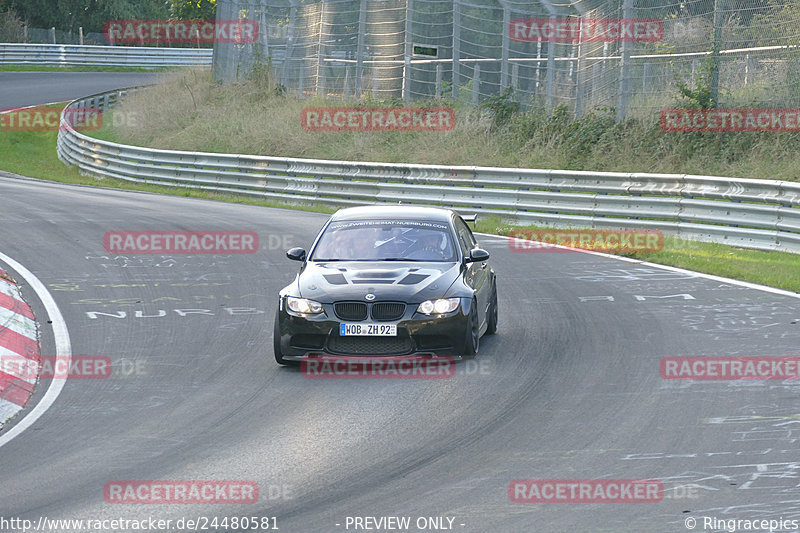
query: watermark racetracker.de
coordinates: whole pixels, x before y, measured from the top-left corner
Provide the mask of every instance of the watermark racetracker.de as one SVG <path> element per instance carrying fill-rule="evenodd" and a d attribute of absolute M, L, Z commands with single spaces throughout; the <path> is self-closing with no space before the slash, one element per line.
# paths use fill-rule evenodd
<path fill-rule="evenodd" d="M 659 121 L 661 129 L 666 132 L 730 132 L 734 133 L 747 132 L 795 132 L 800 131 L 800 108 L 733 108 L 711 109 L 677 108 L 670 108 L 661 110 Z"/>
<path fill-rule="evenodd" d="M 160 480 L 121 480 L 107 482 L 103 488 L 105 502 L 111 504 L 252 504 L 257 502 L 259 498 L 259 485 L 255 481 L 233 480 L 180 480 L 176 481 Z"/>
<path fill-rule="evenodd" d="M 662 501 L 664 495 L 663 484 L 660 480 L 598 479 L 592 480 L 558 479 L 517 479 L 510 482 L 508 488 L 508 495 L 511 502 L 524 503 L 650 503 Z"/>
<path fill-rule="evenodd" d="M 372 108 L 320 107 L 318 108 L 304 108 L 301 112 L 301 127 L 308 131 L 368 131 L 372 132 L 389 131 L 445 131 L 452 130 L 456 123 L 455 109 L 442 107 Z"/>
<path fill-rule="evenodd" d="M 603 230 L 581 229 L 515 229 L 510 232 L 509 246 L 512 251 L 524 253 L 563 252 L 573 252 L 580 249 L 604 252 L 629 253 L 635 252 L 644 253 L 653 253 L 662 250 L 664 243 L 664 237 L 661 231 L 655 230 Z"/>
<path fill-rule="evenodd" d="M 308 379 L 444 379 L 451 378 L 455 375 L 456 365 L 453 357 L 425 357 L 357 356 L 329 356 L 321 355 L 308 357 L 301 360 L 300 368 L 303 376 Z"/>
<path fill-rule="evenodd" d="M 258 234 L 253 231 L 200 231 L 166 230 L 161 231 L 149 230 L 139 230 L 137 231 L 109 231 L 104 234 L 103 242 L 105 251 L 109 253 L 120 254 L 248 254 L 257 253 L 259 246 Z"/>
<path fill-rule="evenodd" d="M 198 43 L 208 44 L 219 43 L 239 43 L 244 44 L 257 42 L 259 33 L 259 24 L 254 20 L 155 20 L 133 19 L 107 20 L 104 26 L 104 35 L 107 41 L 116 44 Z"/>
<path fill-rule="evenodd" d="M 672 380 L 800 380 L 800 356 L 729 356 L 719 357 L 713 356 L 699 357 L 673 356 L 660 359 L 660 374 L 663 379 Z"/>
<path fill-rule="evenodd" d="M 514 19 L 509 22 L 509 36 L 511 40 L 522 42 L 556 42 L 565 43 L 588 42 L 655 42 L 663 40 L 664 30 L 663 21 L 656 19 L 592 18 L 563 18 L 559 19 L 541 18 L 530 18 L 526 19 Z"/>
<path fill-rule="evenodd" d="M 64 131 L 68 126 L 77 131 L 94 131 L 100 129 L 103 124 L 102 109 L 87 107 L 71 107 L 63 110 L 63 122 L 61 121 L 62 111 L 59 107 L 43 106 L 36 106 L 24 108 L 8 108 L 0 109 L 0 132 L 39 131 Z"/>

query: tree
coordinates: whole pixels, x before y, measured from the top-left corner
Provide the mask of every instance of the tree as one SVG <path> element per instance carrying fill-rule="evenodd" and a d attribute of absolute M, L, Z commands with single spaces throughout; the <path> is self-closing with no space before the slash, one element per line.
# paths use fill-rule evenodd
<path fill-rule="evenodd" d="M 175 18 L 182 19 L 190 19 L 211 20 L 215 19 L 216 11 L 216 0 L 170 0 L 172 9 L 172 14 Z"/>
<path fill-rule="evenodd" d="M 76 32 L 82 26 L 85 32 L 102 32 L 106 21 L 117 19 L 161 19 L 168 18 L 170 14 L 170 5 L 164 0 L 0 0 L 0 10 L 12 9 L 24 19 L 30 27 L 41 28 L 55 27 L 62 30 Z"/>

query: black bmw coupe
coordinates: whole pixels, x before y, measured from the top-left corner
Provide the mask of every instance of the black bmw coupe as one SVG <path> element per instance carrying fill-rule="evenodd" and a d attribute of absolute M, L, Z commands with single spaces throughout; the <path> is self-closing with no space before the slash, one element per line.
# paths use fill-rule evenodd
<path fill-rule="evenodd" d="M 476 356 L 482 334 L 495 334 L 498 321 L 496 277 L 488 263 L 489 253 L 480 248 L 464 218 L 448 209 L 404 206 L 369 206 L 341 209 L 327 221 L 308 252 L 301 248 L 287 250 L 287 258 L 303 262 L 295 280 L 280 291 L 274 327 L 274 355 L 279 364 L 297 364 L 307 356 L 386 356 L 425 355 L 470 358 Z"/>

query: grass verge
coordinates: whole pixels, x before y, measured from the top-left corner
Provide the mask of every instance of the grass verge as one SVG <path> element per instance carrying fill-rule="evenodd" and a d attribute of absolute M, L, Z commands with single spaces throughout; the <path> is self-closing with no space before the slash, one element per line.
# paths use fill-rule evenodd
<path fill-rule="evenodd" d="M 738 248 L 724 245 L 691 241 L 667 237 L 662 250 L 656 253 L 622 254 L 642 260 L 766 285 L 800 293 L 800 272 L 797 255 L 777 252 L 769 252 Z M 325 213 L 330 213 L 336 210 L 326 206 L 316 205 L 298 206 L 260 200 L 238 195 L 216 193 L 192 189 L 133 183 L 112 179 L 97 179 L 80 175 L 77 170 L 66 166 L 58 160 L 56 153 L 57 132 L 6 132 L 0 132 L 0 166 L 4 170 L 31 177 L 67 183 L 74 183 L 207 199 L 271 207 L 285 207 Z M 480 217 L 476 228 L 478 232 L 506 235 L 521 226 L 510 226 L 498 216 Z M 542 229 L 535 226 L 524 226 L 528 228 Z"/>

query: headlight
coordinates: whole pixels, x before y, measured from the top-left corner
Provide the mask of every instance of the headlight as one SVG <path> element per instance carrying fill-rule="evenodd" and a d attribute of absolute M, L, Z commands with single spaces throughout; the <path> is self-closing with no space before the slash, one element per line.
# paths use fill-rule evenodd
<path fill-rule="evenodd" d="M 288 296 L 286 300 L 288 309 L 296 313 L 305 314 L 318 314 L 322 312 L 323 308 L 321 304 L 315 301 L 307 299 Z"/>
<path fill-rule="evenodd" d="M 435 314 L 443 314 L 452 312 L 459 308 L 460 298 L 446 298 L 448 299 L 427 300 L 419 304 L 418 311 L 419 312 L 426 315 Z"/>

